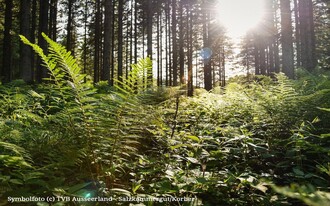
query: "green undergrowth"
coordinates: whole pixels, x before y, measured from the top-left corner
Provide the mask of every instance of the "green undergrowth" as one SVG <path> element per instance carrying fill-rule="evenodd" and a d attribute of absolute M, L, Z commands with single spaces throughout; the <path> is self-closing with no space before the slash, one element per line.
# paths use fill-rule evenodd
<path fill-rule="evenodd" d="M 42 85 L 27 85 L 23 82 L 17 81 L 0 86 L 0 205 L 12 205 L 10 197 L 53 197 L 57 200 L 51 203 L 44 201 L 25 203 L 25 205 L 290 205 L 325 205 L 329 203 L 330 160 L 329 155 L 330 82 L 327 74 L 310 74 L 300 71 L 300 80 L 288 80 L 283 74 L 278 74 L 275 79 L 264 77 L 254 77 L 253 82 L 233 81 L 224 88 L 217 88 L 210 92 L 197 90 L 194 97 L 186 97 L 185 92 L 177 88 L 156 88 L 152 86 L 147 75 L 152 67 L 151 59 L 143 59 L 132 66 L 132 70 L 127 79 L 121 81 L 115 80 L 115 87 L 109 87 L 105 81 L 94 85 L 88 81 L 69 51 L 43 35 L 49 45 L 48 56 L 36 45 L 21 37 L 23 42 L 31 46 L 39 54 L 51 75 Z M 108 202 L 94 201 L 73 201 L 75 198 L 106 198 L 113 200 Z M 140 198 L 140 202 L 127 198 Z"/>

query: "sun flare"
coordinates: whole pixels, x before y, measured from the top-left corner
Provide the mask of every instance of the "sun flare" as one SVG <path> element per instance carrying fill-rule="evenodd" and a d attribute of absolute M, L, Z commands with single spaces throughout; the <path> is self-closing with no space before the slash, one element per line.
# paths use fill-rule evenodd
<path fill-rule="evenodd" d="M 254 27 L 262 20 L 264 13 L 264 6 L 263 4 L 264 0 L 219 0 L 217 17 L 220 23 L 227 29 L 229 36 L 234 38 L 242 36 L 250 29 Z"/>

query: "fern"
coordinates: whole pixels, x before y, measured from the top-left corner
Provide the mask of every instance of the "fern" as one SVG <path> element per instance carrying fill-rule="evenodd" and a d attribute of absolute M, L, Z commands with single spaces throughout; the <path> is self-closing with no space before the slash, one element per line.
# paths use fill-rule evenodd
<path fill-rule="evenodd" d="M 118 90 L 123 92 L 127 94 L 134 94 L 140 93 L 144 91 L 148 88 L 152 86 L 150 81 L 149 80 L 152 68 L 152 63 L 151 59 L 148 57 L 144 59 L 140 59 L 136 64 L 131 65 L 132 69 L 129 73 L 127 79 L 123 81 L 115 80 L 116 84 L 117 83 L 116 87 Z"/>
<path fill-rule="evenodd" d="M 95 111 L 96 110 L 95 105 L 97 104 L 97 100 L 91 96 L 97 91 L 91 87 L 89 83 L 83 83 L 86 75 L 81 74 L 81 70 L 76 61 L 68 51 L 62 46 L 53 41 L 43 33 L 42 35 L 48 44 L 49 46 L 48 51 L 49 51 L 48 55 L 45 55 L 41 48 L 37 45 L 30 42 L 24 37 L 20 36 L 22 41 L 33 48 L 41 58 L 49 71 L 51 76 L 48 80 L 53 82 L 62 99 L 64 100 L 64 109 L 58 114 L 48 116 L 48 119 L 63 124 L 67 124 L 63 127 L 71 131 L 72 137 L 81 148 L 80 152 L 84 155 L 90 168 L 90 176 L 94 179 L 92 164 L 95 158 L 93 155 L 93 142 L 98 140 L 98 135 L 92 131 L 96 131 L 92 128 L 98 124 Z M 38 98 L 43 97 L 42 96 L 33 91 L 29 93 Z"/>
<path fill-rule="evenodd" d="M 146 123 L 142 120 L 150 116 L 140 104 L 137 94 L 143 93 L 147 88 L 151 86 L 148 82 L 150 71 L 152 68 L 150 59 L 139 60 L 138 64 L 133 64 L 127 79 L 123 81 L 116 80 L 116 91 L 103 95 L 93 95 L 97 92 L 90 83 L 83 83 L 85 75 L 81 74 L 81 70 L 76 61 L 66 49 L 62 46 L 53 41 L 44 34 L 43 35 L 49 46 L 49 52 L 47 56 L 42 52 L 39 46 L 31 43 L 23 37 L 20 38 L 29 45 L 40 55 L 50 72 L 51 76 L 50 80 L 55 84 L 62 97 L 65 101 L 64 108 L 57 113 L 47 116 L 50 125 L 48 127 L 52 126 L 51 122 L 56 122 L 56 127 L 52 128 L 57 136 L 68 136 L 69 140 L 79 145 L 79 155 L 72 155 L 71 158 L 77 158 L 76 163 L 81 167 L 89 171 L 89 178 L 95 182 L 98 180 L 102 180 L 107 188 L 112 188 L 115 186 L 124 188 L 131 183 L 122 184 L 122 180 L 132 169 L 129 162 L 136 158 L 139 146 L 145 134 L 143 128 Z M 38 100 L 43 101 L 46 95 L 31 91 L 29 95 Z M 62 146 L 65 151 L 67 147 Z"/>

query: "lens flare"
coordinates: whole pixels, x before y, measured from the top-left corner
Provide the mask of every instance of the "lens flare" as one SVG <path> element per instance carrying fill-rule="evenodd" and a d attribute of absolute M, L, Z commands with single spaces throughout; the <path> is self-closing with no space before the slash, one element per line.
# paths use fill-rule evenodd
<path fill-rule="evenodd" d="M 212 50 L 209 48 L 203 48 L 202 50 L 201 48 L 200 55 L 203 60 L 205 60 L 209 59 L 212 55 Z"/>

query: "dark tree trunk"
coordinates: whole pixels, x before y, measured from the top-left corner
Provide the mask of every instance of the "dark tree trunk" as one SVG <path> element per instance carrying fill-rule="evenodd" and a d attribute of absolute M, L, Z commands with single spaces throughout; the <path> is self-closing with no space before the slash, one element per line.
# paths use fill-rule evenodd
<path fill-rule="evenodd" d="M 37 17 L 37 0 L 33 0 L 32 3 L 31 20 L 31 34 L 30 36 L 31 40 L 29 40 L 33 43 L 35 43 L 36 39 L 36 34 Z M 30 57 L 31 64 L 32 70 L 32 76 L 33 82 L 35 79 L 35 54 L 33 50 L 32 51 Z"/>
<path fill-rule="evenodd" d="M 293 44 L 292 33 L 293 35 L 292 26 L 291 13 L 290 4 L 290 0 L 281 0 L 280 2 L 281 14 L 281 33 L 282 53 L 282 70 L 289 78 L 293 79 L 294 77 L 294 61 Z"/>
<path fill-rule="evenodd" d="M 67 37 L 66 46 L 67 50 L 72 52 L 73 56 L 74 54 L 74 50 L 73 30 L 74 12 L 74 8 L 73 10 L 75 0 L 68 0 L 68 14 L 67 29 L 66 27 L 67 33 Z"/>
<path fill-rule="evenodd" d="M 274 1 L 272 0 L 267 0 L 266 5 L 267 3 L 266 10 L 266 22 L 265 22 L 267 30 L 268 30 L 266 38 L 266 47 L 267 65 L 266 67 L 268 68 L 267 73 L 270 76 L 274 76 L 275 70 L 276 72 L 275 57 L 275 49 L 277 37 L 278 32 L 275 26 L 276 26 L 275 19 L 274 20 L 276 10 L 276 6 L 274 6 Z"/>
<path fill-rule="evenodd" d="M 115 73 L 115 59 L 114 55 L 115 51 L 115 30 L 114 26 L 113 26 L 112 30 L 111 43 L 112 47 L 111 48 L 110 65 L 111 63 L 110 69 L 111 67 L 110 81 L 110 85 L 112 86 L 114 85 Z M 116 24 L 115 12 L 115 8 L 114 10 L 113 8 L 111 14 L 112 20 L 112 25 Z M 114 9 L 115 5 L 115 1 L 113 1 L 113 7 Z"/>
<path fill-rule="evenodd" d="M 307 67 L 308 68 L 313 69 L 317 66 L 316 51 L 316 41 L 315 32 L 314 15 L 313 6 L 313 2 L 314 1 L 310 0 L 308 2 L 308 42 L 309 47 L 308 45 L 309 51 L 308 49 L 309 63 Z"/>
<path fill-rule="evenodd" d="M 49 37 L 55 41 L 56 41 L 57 37 L 57 6 L 58 0 L 51 0 L 50 4 L 49 25 Z"/>
<path fill-rule="evenodd" d="M 126 14 L 126 28 L 125 35 L 126 33 L 125 40 L 125 76 L 126 80 L 128 78 L 129 68 L 129 26 L 130 22 L 129 17 L 129 10 Z"/>
<path fill-rule="evenodd" d="M 299 14 L 298 1 L 296 0 L 294 0 L 294 8 L 295 26 L 295 36 L 296 54 L 296 66 L 299 67 L 301 66 L 301 44 L 300 31 Z"/>
<path fill-rule="evenodd" d="M 277 39 L 275 39 L 274 46 L 274 59 L 275 73 L 279 73 L 280 71 L 280 64 L 279 49 L 279 40 Z"/>
<path fill-rule="evenodd" d="M 96 9 L 95 7 L 96 12 L 95 15 L 95 20 L 94 24 L 95 30 L 94 42 L 95 46 L 94 55 L 94 83 L 95 83 L 99 82 L 100 76 L 100 53 L 101 48 L 100 44 L 101 34 L 101 5 L 100 0 L 96 0 L 95 5 Z"/>
<path fill-rule="evenodd" d="M 134 14 L 136 8 L 134 8 L 134 2 L 132 1 L 130 1 L 130 5 L 132 9 L 130 12 L 130 30 L 129 35 L 130 43 L 129 60 L 129 66 L 131 66 L 133 62 L 133 27 L 134 29 L 133 24 Z M 133 11 L 134 9 L 134 13 Z"/>
<path fill-rule="evenodd" d="M 167 22 L 167 28 L 166 26 L 167 32 L 167 39 L 166 37 L 167 43 L 167 47 L 168 55 L 165 56 L 167 56 L 167 60 L 168 80 L 168 86 L 173 86 L 173 73 L 174 67 L 173 69 L 172 59 L 170 55 L 173 50 L 173 46 L 171 43 L 171 35 L 173 41 L 173 36 L 171 32 L 171 26 L 170 9 L 170 3 L 168 0 L 167 7 L 167 12 L 166 16 Z M 172 28 L 173 30 L 173 27 Z"/>
<path fill-rule="evenodd" d="M 300 0 L 298 5 L 299 11 L 299 28 L 300 32 L 301 50 L 301 61 L 302 61 L 301 65 L 308 70 L 311 71 L 315 68 L 316 64 L 315 49 L 315 35 L 314 31 L 313 10 L 312 0 Z"/>
<path fill-rule="evenodd" d="M 153 28 L 153 8 L 152 10 L 153 4 L 153 0 L 147 0 L 147 19 L 147 55 L 152 61 L 153 59 L 152 42 L 153 32 L 152 34 Z M 152 84 L 153 76 L 152 72 L 152 68 L 148 70 L 148 85 L 151 86 Z"/>
<path fill-rule="evenodd" d="M 83 70 L 84 74 L 87 74 L 87 41 L 88 25 L 88 13 L 89 7 L 88 9 L 89 3 L 88 5 L 88 0 L 85 0 L 84 9 L 84 34 L 83 51 Z M 86 76 L 84 80 L 86 83 Z"/>
<path fill-rule="evenodd" d="M 263 38 L 261 41 L 261 47 L 259 51 L 259 55 L 260 71 L 261 75 L 266 75 L 267 73 L 266 58 L 265 45 L 265 41 Z"/>
<path fill-rule="evenodd" d="M 172 54 L 173 72 L 173 86 L 177 86 L 178 84 L 178 71 L 177 66 L 178 68 L 178 64 L 177 59 L 178 61 L 177 54 L 177 14 L 176 8 L 177 2 L 177 0 L 172 0 Z"/>
<path fill-rule="evenodd" d="M 169 23 L 169 14 L 168 16 L 169 10 L 169 4 L 170 4 L 167 0 L 166 4 L 165 17 L 165 84 L 166 86 L 170 86 L 169 77 L 170 79 L 169 62 L 168 64 L 169 56 Z"/>
<path fill-rule="evenodd" d="M 122 81 L 123 75 L 123 14 L 124 6 L 123 1 L 120 0 L 118 6 L 118 80 L 121 81 Z"/>
<path fill-rule="evenodd" d="M 110 78 L 111 58 L 112 38 L 112 29 L 113 31 L 112 24 L 112 8 L 113 10 L 112 0 L 105 0 L 105 11 L 104 16 L 105 14 L 104 25 L 104 40 L 103 59 L 103 67 L 101 79 L 108 82 L 110 84 Z"/>
<path fill-rule="evenodd" d="M 181 0 L 179 4 L 180 5 L 179 10 L 180 19 L 179 32 L 179 59 L 180 83 L 182 85 L 186 83 L 185 81 L 184 66 L 185 61 L 184 44 L 184 28 L 183 11 L 183 3 Z"/>
<path fill-rule="evenodd" d="M 39 20 L 38 39 L 38 43 L 40 47 L 44 50 L 44 53 L 48 53 L 47 50 L 47 43 L 43 37 L 42 38 L 42 33 L 46 33 L 44 34 L 48 35 L 48 23 L 49 17 L 48 19 L 49 9 L 49 1 L 47 0 L 40 0 L 39 7 Z M 48 70 L 43 66 L 42 61 L 40 58 L 41 57 L 38 57 L 37 62 L 37 75 L 36 79 L 38 83 L 42 82 L 42 79 L 45 78 L 49 77 Z"/>
<path fill-rule="evenodd" d="M 193 58 L 193 34 L 192 36 L 193 30 L 193 25 L 192 21 L 191 8 L 189 2 L 187 5 L 187 40 L 188 54 L 188 79 L 187 92 L 188 96 L 193 96 L 193 62 L 192 64 Z"/>
<path fill-rule="evenodd" d="M 21 77 L 24 81 L 28 83 L 32 83 L 33 81 L 32 72 L 31 59 L 30 61 L 32 51 L 31 47 L 26 45 L 21 42 L 20 43 L 20 69 Z M 31 0 L 21 0 L 20 3 L 21 12 L 20 21 L 20 33 L 28 39 L 32 38 L 31 37 L 31 23 L 30 19 L 31 15 Z"/>
<path fill-rule="evenodd" d="M 137 0 L 134 0 L 134 18 L 135 16 L 134 21 L 134 63 L 137 63 L 138 53 L 138 23 L 137 19 L 138 11 L 137 4 Z"/>
<path fill-rule="evenodd" d="M 204 58 L 204 88 L 208 91 L 210 91 L 212 89 L 212 85 L 211 62 L 211 54 L 210 57 Z M 210 46 L 210 42 L 209 37 L 210 33 L 209 28 L 209 17 L 208 13 L 209 13 L 205 7 L 205 3 L 206 4 L 204 1 L 203 16 L 203 40 L 204 48 L 209 48 Z"/>
<path fill-rule="evenodd" d="M 254 55 L 255 63 L 254 61 L 255 67 L 255 75 L 259 75 L 261 74 L 260 61 L 260 43 L 256 40 L 258 39 L 256 35 L 255 37 L 254 42 Z"/>
<path fill-rule="evenodd" d="M 5 17 L 4 30 L 3 49 L 3 63 L 0 76 L 1 76 L 1 81 L 5 83 L 11 81 L 12 77 L 12 61 L 11 63 L 12 57 L 12 38 L 10 32 L 12 28 L 12 20 L 13 0 L 6 0 L 5 3 L 6 6 L 5 11 Z"/>
<path fill-rule="evenodd" d="M 160 86 L 161 84 L 161 63 L 160 65 L 161 61 L 160 61 L 161 59 L 161 47 L 160 40 L 162 35 L 161 34 L 160 22 L 161 16 L 161 12 L 159 12 L 157 16 L 157 20 L 156 24 L 157 30 L 157 86 Z"/>

